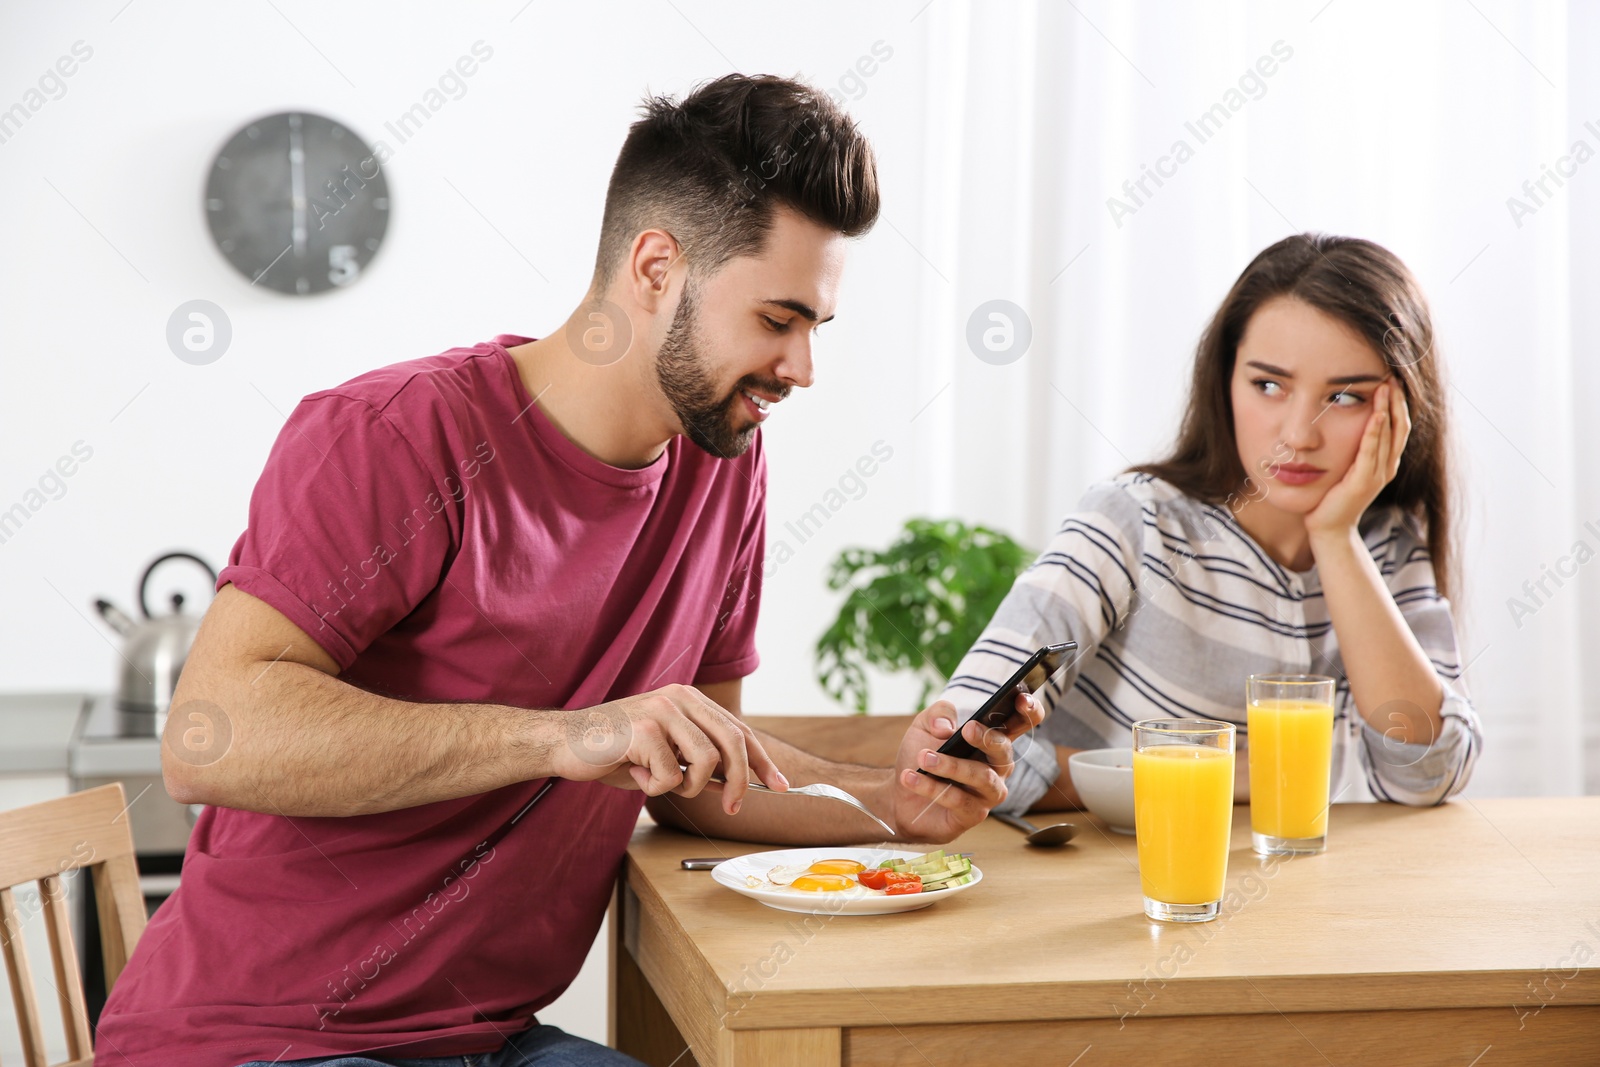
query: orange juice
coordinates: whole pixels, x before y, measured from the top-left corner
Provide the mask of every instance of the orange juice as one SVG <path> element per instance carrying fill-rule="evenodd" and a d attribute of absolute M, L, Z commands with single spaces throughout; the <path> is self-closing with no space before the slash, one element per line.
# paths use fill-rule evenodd
<path fill-rule="evenodd" d="M 1331 704 L 1295 699 L 1269 699 L 1251 703 L 1247 709 L 1251 820 L 1254 833 L 1288 839 L 1314 839 L 1326 836 L 1334 710 Z"/>
<path fill-rule="evenodd" d="M 1223 894 L 1233 803 L 1234 752 L 1188 744 L 1167 744 L 1134 752 L 1133 762 L 1137 843 L 1142 891 L 1147 898 L 1167 904 L 1204 904 L 1219 901 Z"/>

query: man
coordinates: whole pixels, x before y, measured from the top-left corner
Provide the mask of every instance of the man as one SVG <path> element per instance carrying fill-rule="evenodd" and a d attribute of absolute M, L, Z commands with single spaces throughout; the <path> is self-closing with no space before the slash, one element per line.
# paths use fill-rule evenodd
<path fill-rule="evenodd" d="M 913 722 L 893 771 L 835 765 L 754 732 L 739 719 L 741 679 L 758 664 L 753 642 L 764 538 L 765 466 L 757 427 L 794 388 L 812 384 L 812 331 L 834 315 L 847 238 L 868 231 L 879 210 L 873 156 L 865 138 L 817 91 L 782 78 L 727 76 L 676 102 L 654 98 L 627 137 L 610 182 L 592 290 L 564 328 L 538 340 L 514 336 L 384 368 L 303 400 L 278 438 L 183 674 L 164 747 L 165 784 L 178 801 L 208 805 L 194 827 L 180 889 L 156 915 L 108 1001 L 98 1035 L 101 1060 L 150 1067 L 220 1067 L 247 1062 L 370 1064 L 459 1055 L 474 1064 L 631 1062 L 623 1055 L 538 1025 L 534 1016 L 574 978 L 596 933 L 644 797 L 658 821 L 705 834 L 796 844 L 882 840 L 871 820 L 826 801 L 745 795 L 753 775 L 772 788 L 826 779 L 856 793 L 907 840 L 949 841 L 1003 799 L 1012 759 L 1009 737 L 964 727 L 989 761 L 954 760 L 931 753 L 955 728 L 950 704 L 934 704 Z M 1019 697 L 1016 734 L 1042 718 L 1039 703 Z M 914 773 L 920 765 L 960 785 Z"/>

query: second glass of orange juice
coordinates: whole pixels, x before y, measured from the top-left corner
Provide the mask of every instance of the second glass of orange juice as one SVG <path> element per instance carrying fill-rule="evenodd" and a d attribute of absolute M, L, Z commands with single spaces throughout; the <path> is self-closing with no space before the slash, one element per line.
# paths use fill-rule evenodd
<path fill-rule="evenodd" d="M 1247 725 L 1253 850 L 1264 856 L 1320 853 L 1325 850 L 1328 817 L 1335 686 L 1334 678 L 1314 675 L 1251 675 L 1247 682 Z"/>
<path fill-rule="evenodd" d="M 1135 824 L 1145 915 L 1154 919 L 1182 922 L 1208 921 L 1218 916 L 1226 873 L 1233 804 L 1235 726 L 1224 722 L 1198 719 L 1159 719 L 1136 722 L 1133 727 Z"/>

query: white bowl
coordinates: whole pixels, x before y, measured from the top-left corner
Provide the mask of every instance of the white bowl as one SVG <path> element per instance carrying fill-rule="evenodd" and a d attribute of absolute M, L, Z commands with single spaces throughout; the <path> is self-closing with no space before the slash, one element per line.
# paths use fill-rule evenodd
<path fill-rule="evenodd" d="M 1069 756 L 1069 771 L 1072 782 L 1087 809 L 1105 821 L 1113 831 L 1131 835 L 1135 833 L 1135 815 L 1132 758 L 1132 748 L 1108 748 L 1080 751 Z"/>

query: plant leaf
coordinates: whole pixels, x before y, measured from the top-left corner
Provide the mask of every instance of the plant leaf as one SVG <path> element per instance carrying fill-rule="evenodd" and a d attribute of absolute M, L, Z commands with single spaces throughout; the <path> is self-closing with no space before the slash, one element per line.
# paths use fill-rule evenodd
<path fill-rule="evenodd" d="M 844 548 L 828 567 L 826 582 L 831 591 L 849 590 L 838 614 L 816 643 L 815 669 L 818 682 L 832 698 L 866 714 L 869 700 L 865 670 L 869 665 L 888 672 L 911 671 L 922 680 L 920 703 L 925 707 L 933 691 L 944 684 L 977 639 L 1032 554 L 1003 532 L 954 520 L 912 518 L 887 549 Z"/>

